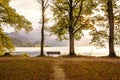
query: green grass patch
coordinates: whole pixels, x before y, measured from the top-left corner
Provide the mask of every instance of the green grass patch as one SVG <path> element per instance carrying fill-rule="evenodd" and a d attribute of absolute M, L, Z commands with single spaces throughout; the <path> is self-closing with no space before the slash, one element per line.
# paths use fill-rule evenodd
<path fill-rule="evenodd" d="M 65 73 L 68 80 L 119 80 L 120 78 L 120 63 L 118 62 L 114 62 L 114 59 L 113 61 L 111 60 L 112 61 L 107 61 L 107 59 L 100 61 L 102 60 L 97 60 L 97 59 L 94 61 L 95 60 L 91 61 L 83 61 L 85 60 L 79 61 L 67 61 L 62 64 L 61 65 L 61 66 L 63 69 Z"/>
<path fill-rule="evenodd" d="M 31 59 L 23 59 L 25 58 L 21 59 L 13 58 L 14 59 L 9 59 L 5 58 L 5 59 L 0 60 L 0 80 L 49 80 L 51 75 L 53 72 L 51 68 L 51 62 L 50 64 L 49 60 L 45 60 L 39 59 L 41 60 Z"/>

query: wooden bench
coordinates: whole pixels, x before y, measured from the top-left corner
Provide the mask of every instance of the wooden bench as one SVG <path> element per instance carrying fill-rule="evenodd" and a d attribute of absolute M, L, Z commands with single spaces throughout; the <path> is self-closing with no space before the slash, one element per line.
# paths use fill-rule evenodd
<path fill-rule="evenodd" d="M 58 51 L 48 51 L 47 54 L 49 56 L 58 56 L 56 57 L 60 56 L 60 52 Z"/>

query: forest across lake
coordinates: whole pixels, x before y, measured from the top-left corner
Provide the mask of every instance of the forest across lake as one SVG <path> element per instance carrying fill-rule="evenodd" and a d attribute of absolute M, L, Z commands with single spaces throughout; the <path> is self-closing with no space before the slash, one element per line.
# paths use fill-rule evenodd
<path fill-rule="evenodd" d="M 97 57 L 102 56 L 106 56 L 110 53 L 109 52 L 108 48 L 97 48 L 93 46 L 87 46 L 83 47 L 75 47 L 75 52 L 77 55 L 90 56 L 96 56 Z M 18 54 L 16 55 L 23 54 L 28 54 L 30 57 L 34 57 L 39 55 L 40 53 L 40 47 L 16 47 L 14 52 L 12 53 L 14 54 Z M 44 49 L 45 55 L 47 55 L 46 52 L 51 51 L 58 51 L 62 54 L 60 55 L 68 55 L 69 49 L 69 47 L 45 47 Z M 120 55 L 120 49 L 118 46 L 117 48 L 115 48 L 116 53 L 119 57 Z"/>

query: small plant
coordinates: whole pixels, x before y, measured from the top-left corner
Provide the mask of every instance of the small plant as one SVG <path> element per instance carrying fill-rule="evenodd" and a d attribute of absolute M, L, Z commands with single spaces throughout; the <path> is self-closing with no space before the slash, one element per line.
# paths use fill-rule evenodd
<path fill-rule="evenodd" d="M 23 53 L 19 56 L 25 57 L 29 57 L 28 53 Z"/>

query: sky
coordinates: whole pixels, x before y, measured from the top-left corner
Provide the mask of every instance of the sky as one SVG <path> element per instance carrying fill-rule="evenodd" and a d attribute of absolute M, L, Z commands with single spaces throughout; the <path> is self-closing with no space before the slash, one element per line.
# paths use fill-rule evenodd
<path fill-rule="evenodd" d="M 38 0 L 11 0 L 10 5 L 11 7 L 15 9 L 18 14 L 22 15 L 31 22 L 32 22 L 33 29 L 34 28 L 40 28 L 40 24 L 38 24 L 40 20 L 41 16 L 40 8 L 40 4 L 36 1 Z M 45 12 L 49 15 L 46 15 L 47 17 L 51 19 L 53 16 L 52 15 L 52 11 L 51 13 L 50 8 L 47 8 L 49 9 Z M 15 29 L 7 28 L 4 30 L 6 31 L 9 32 L 7 31 L 11 32 Z M 48 26 L 52 26 L 53 24 L 53 22 L 50 22 L 53 20 L 49 21 Z M 76 41 L 75 44 L 79 44 L 80 43 Z M 53 36 L 52 37 L 53 39 Z"/>
<path fill-rule="evenodd" d="M 32 22 L 33 29 L 34 28 L 39 28 L 40 26 L 39 22 L 41 18 L 40 5 L 37 1 L 38 0 L 11 0 L 10 5 L 11 7 L 15 9 L 18 14 L 22 15 L 31 22 Z M 47 24 L 47 26 L 51 26 L 55 23 L 53 21 L 52 23 L 53 14 L 52 16 L 52 11 L 50 11 L 50 7 L 48 7 L 48 10 L 46 12 L 47 15 L 45 16 L 48 18 L 50 18 L 50 20 Z M 9 31 L 7 30 L 12 31 L 7 28 L 6 30 Z M 48 0 L 50 1 L 52 0 Z"/>
<path fill-rule="evenodd" d="M 41 16 L 40 8 L 40 4 L 38 4 L 37 0 L 11 0 L 10 5 L 11 7 L 15 9 L 18 14 L 22 15 L 31 22 L 32 22 L 33 29 L 34 28 L 39 28 L 40 26 L 40 24 L 38 24 L 40 20 Z M 50 9 L 49 7 L 46 13 L 49 15 L 46 15 L 47 17 L 51 19 L 53 16 L 52 15 L 52 11 L 51 13 Z M 4 29 L 8 32 L 9 31 L 10 32 L 14 30 L 10 28 L 9 28 Z M 48 26 L 52 26 L 53 23 L 50 21 L 48 24 Z M 87 31 L 86 35 L 88 33 Z M 89 35 L 85 36 L 88 37 L 88 36 Z M 78 43 L 79 45 L 79 42 Z"/>
<path fill-rule="evenodd" d="M 11 7 L 15 9 L 18 14 L 22 15 L 31 22 L 32 22 L 32 24 L 33 28 L 37 28 L 40 27 L 40 24 L 38 24 L 40 20 L 41 16 L 40 8 L 40 4 L 36 1 L 38 0 L 11 0 L 10 5 Z M 49 13 L 49 15 L 45 15 L 49 18 L 52 17 L 52 12 L 51 14 L 50 9 L 48 9 L 46 13 Z M 50 25 L 53 25 L 49 23 L 47 23 Z"/>
<path fill-rule="evenodd" d="M 10 3 L 9 3 L 12 8 L 16 10 L 17 13 L 23 16 L 31 22 L 33 27 L 36 28 L 38 28 L 40 25 L 38 23 L 40 19 L 40 15 L 41 17 L 40 12 L 40 7 L 38 6 L 40 6 L 37 2 L 37 0 L 11 0 Z M 14 29 L 8 26 L 9 27 L 4 27 L 4 31 L 10 33 L 8 32 L 13 32 L 14 30 Z"/>
<path fill-rule="evenodd" d="M 40 18 L 40 15 L 39 6 L 36 1 L 37 0 L 11 0 L 10 5 L 12 8 L 16 9 L 16 12 L 20 14 L 21 15 L 22 15 L 27 19 L 32 22 L 32 23 L 34 27 L 38 27 L 38 24 L 35 23 L 39 23 L 38 22 Z"/>
<path fill-rule="evenodd" d="M 40 5 L 37 1 L 38 0 L 11 0 L 10 5 L 11 7 L 15 9 L 18 14 L 22 15 L 31 22 L 32 22 L 33 29 L 34 28 L 39 28 L 40 26 L 39 22 L 41 18 Z M 53 22 L 52 21 L 53 15 L 51 14 L 53 14 L 51 10 L 50 12 L 50 8 L 49 6 L 46 12 L 46 17 L 50 19 L 50 20 L 47 24 L 47 26 L 51 26 L 55 23 Z M 48 0 L 51 1 L 53 0 Z"/>

